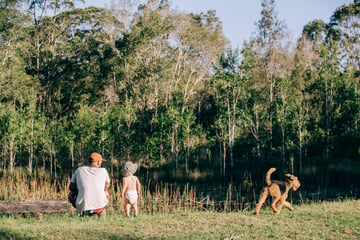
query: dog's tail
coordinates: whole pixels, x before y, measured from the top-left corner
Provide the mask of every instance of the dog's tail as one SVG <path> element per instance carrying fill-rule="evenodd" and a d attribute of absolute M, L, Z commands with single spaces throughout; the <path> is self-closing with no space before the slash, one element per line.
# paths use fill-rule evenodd
<path fill-rule="evenodd" d="M 271 174 L 276 171 L 276 168 L 270 168 L 266 174 L 265 183 L 266 181 L 267 186 L 270 186 L 271 184 Z"/>

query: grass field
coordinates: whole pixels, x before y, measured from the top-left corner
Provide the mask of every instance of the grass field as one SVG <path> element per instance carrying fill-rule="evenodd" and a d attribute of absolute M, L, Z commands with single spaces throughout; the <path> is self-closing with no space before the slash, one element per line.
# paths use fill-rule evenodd
<path fill-rule="evenodd" d="M 0 216 L 0 239 L 307 239 L 360 239 L 360 200 L 346 200 L 342 201 L 305 204 L 295 206 L 295 210 L 291 212 L 285 209 L 278 215 L 274 215 L 270 208 L 264 207 L 258 216 L 253 215 L 253 209 L 229 213 L 210 211 L 180 211 L 163 214 L 141 214 L 137 217 L 126 218 L 122 215 L 109 213 L 105 218 L 91 217 L 82 218 L 70 215 L 44 215 L 41 220 L 30 217 L 16 216 Z"/>

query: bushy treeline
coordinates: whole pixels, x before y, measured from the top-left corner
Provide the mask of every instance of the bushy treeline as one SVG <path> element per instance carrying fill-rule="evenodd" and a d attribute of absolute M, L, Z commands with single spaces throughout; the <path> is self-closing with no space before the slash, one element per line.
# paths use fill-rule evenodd
<path fill-rule="evenodd" d="M 118 177 L 120 165 L 128 159 L 141 164 L 140 173 L 145 179 L 181 180 L 201 182 L 234 181 L 243 182 L 246 186 L 257 184 L 269 166 L 277 166 L 279 172 L 293 172 L 301 177 L 305 185 L 320 186 L 358 186 L 360 169 L 359 159 L 360 155 L 359 123 L 360 117 L 360 4 L 358 0 L 335 9 L 329 23 L 315 20 L 305 25 L 302 34 L 294 45 L 289 38 L 285 23 L 277 18 L 275 0 L 262 0 L 261 16 L 255 27 L 254 33 L 239 50 L 231 48 L 222 31 L 222 24 L 215 11 L 197 14 L 182 13 L 174 10 L 167 1 L 151 0 L 141 4 L 133 0 L 118 0 L 108 8 L 75 8 L 73 1 L 32 1 L 6 0 L 0 2 L 0 130 L 1 168 L 10 170 L 18 166 L 27 166 L 30 173 L 35 168 L 44 168 L 56 177 L 67 176 L 79 165 L 84 164 L 91 152 L 98 151 L 107 159 L 106 166 L 114 177 Z"/>

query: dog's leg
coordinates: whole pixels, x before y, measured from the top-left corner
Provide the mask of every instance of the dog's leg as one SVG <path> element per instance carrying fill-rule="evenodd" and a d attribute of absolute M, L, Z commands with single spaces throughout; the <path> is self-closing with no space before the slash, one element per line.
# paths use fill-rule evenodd
<path fill-rule="evenodd" d="M 284 201 L 283 206 L 287 208 L 292 211 L 294 210 L 290 202 L 286 201 Z"/>
<path fill-rule="evenodd" d="M 259 212 L 261 208 L 261 207 L 266 200 L 267 197 L 269 193 L 269 191 L 267 187 L 263 188 L 263 189 L 260 195 L 258 204 L 257 204 L 255 209 L 255 213 L 257 216 Z"/>
<path fill-rule="evenodd" d="M 287 202 L 286 200 L 288 196 L 288 193 L 290 189 L 291 188 L 287 186 L 285 191 L 284 192 L 281 196 L 277 207 L 277 213 L 281 213 L 279 212 L 281 211 L 283 206 L 287 206 Z"/>
<path fill-rule="evenodd" d="M 284 205 L 285 201 L 282 199 L 280 199 L 279 203 L 278 201 L 277 209 L 276 213 L 279 214 L 280 213 L 282 208 Z"/>
<path fill-rule="evenodd" d="M 278 201 L 280 206 L 281 202 L 281 200 L 279 203 L 279 201 L 281 198 L 277 196 L 274 196 L 272 202 L 271 206 L 274 212 L 277 214 L 281 211 L 277 210 L 280 208 L 278 207 L 277 206 Z"/>

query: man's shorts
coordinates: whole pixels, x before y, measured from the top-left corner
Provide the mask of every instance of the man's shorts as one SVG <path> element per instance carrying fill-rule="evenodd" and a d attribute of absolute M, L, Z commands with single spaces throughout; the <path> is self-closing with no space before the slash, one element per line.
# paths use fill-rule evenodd
<path fill-rule="evenodd" d="M 79 193 L 70 191 L 68 195 L 68 201 L 71 203 L 74 208 L 76 208 L 76 199 L 78 194 Z M 84 211 L 82 215 L 88 215 L 101 214 L 105 209 L 108 206 L 104 206 L 106 207 L 92 210 L 88 210 Z M 105 192 L 108 200 L 108 204 L 110 200 L 110 196 L 108 192 L 106 191 Z"/>

